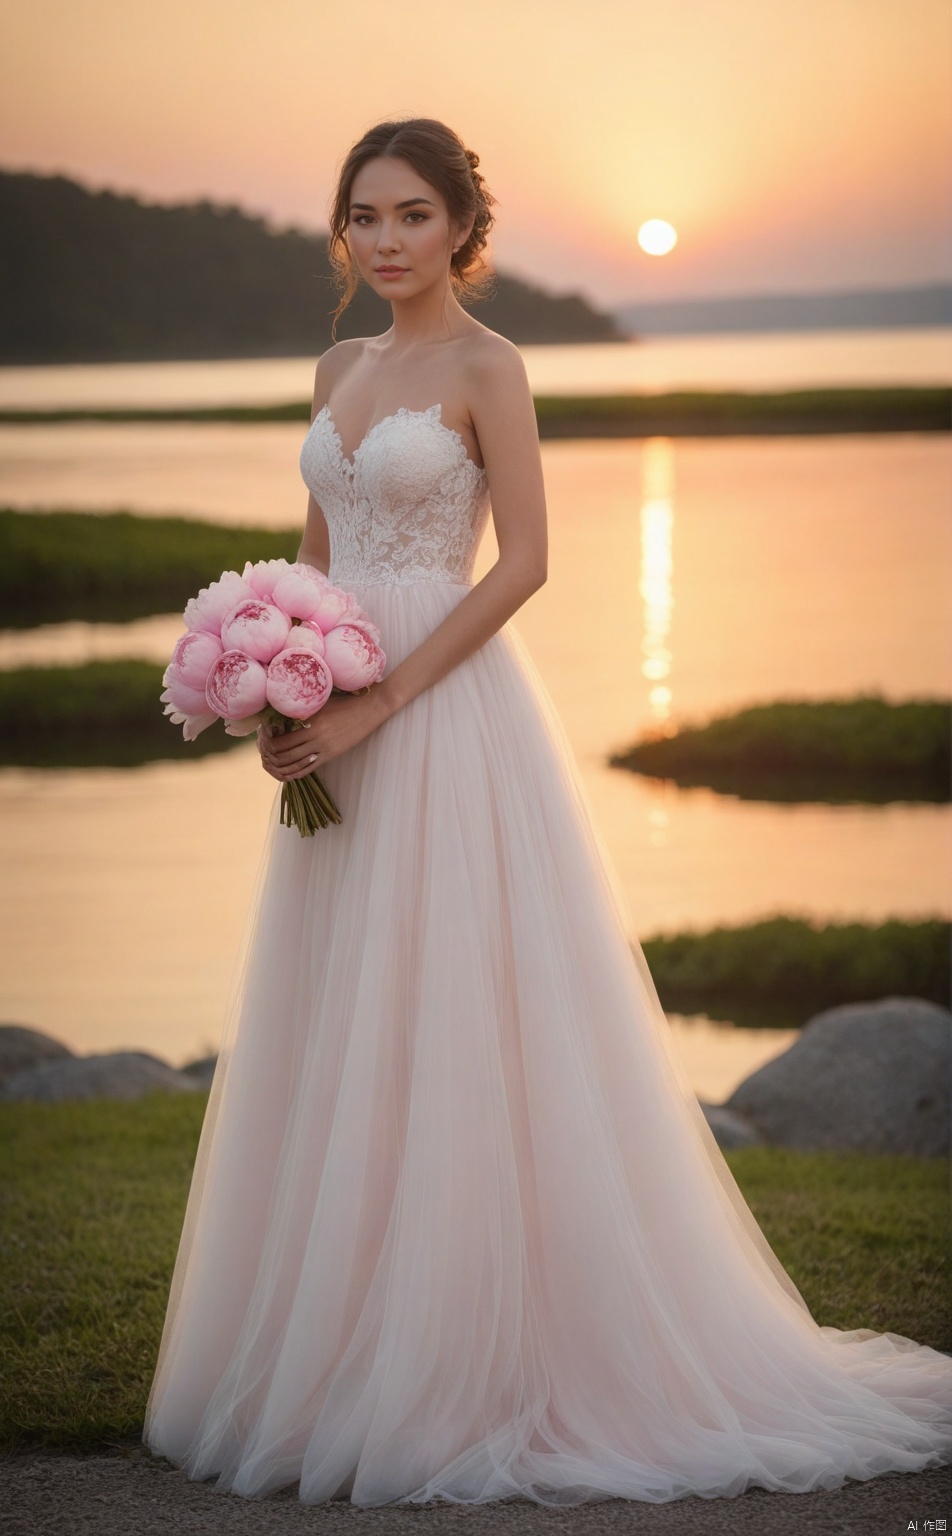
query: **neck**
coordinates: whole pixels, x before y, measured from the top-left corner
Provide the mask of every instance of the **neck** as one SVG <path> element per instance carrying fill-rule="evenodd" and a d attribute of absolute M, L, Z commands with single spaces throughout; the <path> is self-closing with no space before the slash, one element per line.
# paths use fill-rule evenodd
<path fill-rule="evenodd" d="M 435 286 L 405 300 L 391 300 L 392 318 L 391 336 L 393 344 L 400 349 L 448 341 L 461 334 L 470 322 L 466 312 L 459 303 L 447 282 L 441 287 Z"/>

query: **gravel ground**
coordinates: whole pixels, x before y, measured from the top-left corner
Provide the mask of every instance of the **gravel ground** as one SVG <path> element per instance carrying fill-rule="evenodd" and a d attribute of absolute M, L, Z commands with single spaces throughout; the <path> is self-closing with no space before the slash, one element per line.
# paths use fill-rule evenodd
<path fill-rule="evenodd" d="M 622 1532 L 650 1536 L 872 1536 L 914 1531 L 952 1530 L 952 1466 L 915 1474 L 886 1474 L 866 1482 L 849 1482 L 838 1490 L 799 1495 L 777 1494 L 754 1488 L 734 1499 L 685 1499 L 658 1506 L 615 1499 L 558 1511 L 520 1500 L 477 1506 L 440 1504 L 359 1509 L 345 1500 L 309 1506 L 299 1503 L 294 1487 L 255 1501 L 216 1490 L 213 1483 L 197 1483 L 138 1445 L 108 1454 L 78 1456 L 32 1453 L 7 1458 L 1 1472 L 0 1521 L 6 1536 L 290 1536 L 318 1532 L 331 1536 L 568 1536 L 615 1536 Z"/>

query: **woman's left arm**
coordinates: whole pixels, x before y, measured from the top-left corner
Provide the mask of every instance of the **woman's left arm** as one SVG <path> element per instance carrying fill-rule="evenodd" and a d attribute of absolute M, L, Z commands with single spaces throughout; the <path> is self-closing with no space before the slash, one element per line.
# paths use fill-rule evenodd
<path fill-rule="evenodd" d="M 305 730 L 273 738 L 270 745 L 271 769 L 282 778 L 300 777 L 355 745 L 406 704 L 443 677 L 485 643 L 547 579 L 547 534 L 544 484 L 535 410 L 523 360 L 513 344 L 494 338 L 494 344 L 472 362 L 468 385 L 468 404 L 488 474 L 498 551 L 497 561 L 425 640 L 364 695 L 332 696 Z"/>

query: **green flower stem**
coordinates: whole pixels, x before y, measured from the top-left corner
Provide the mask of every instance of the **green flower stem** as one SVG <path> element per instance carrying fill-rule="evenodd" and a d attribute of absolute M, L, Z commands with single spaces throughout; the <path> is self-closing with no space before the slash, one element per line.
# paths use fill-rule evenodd
<path fill-rule="evenodd" d="M 303 778 L 289 781 L 283 785 L 281 798 L 280 817 L 281 824 L 289 827 L 296 826 L 302 836 L 313 836 L 318 827 L 325 828 L 330 822 L 341 824 L 342 817 L 332 798 L 316 773 L 312 772 Z"/>
<path fill-rule="evenodd" d="M 329 823 L 340 824 L 342 817 L 333 799 L 317 774 L 313 771 L 304 777 L 285 782 L 282 789 L 280 808 L 280 824 L 290 827 L 295 825 L 302 836 L 313 836 L 318 827 L 325 828 Z M 302 722 L 285 720 L 284 732 L 302 728 Z"/>

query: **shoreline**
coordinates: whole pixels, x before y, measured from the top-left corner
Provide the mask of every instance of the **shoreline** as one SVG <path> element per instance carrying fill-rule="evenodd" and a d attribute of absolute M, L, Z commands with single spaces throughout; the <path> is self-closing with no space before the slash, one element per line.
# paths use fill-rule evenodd
<path fill-rule="evenodd" d="M 684 390 L 587 396 L 539 395 L 534 397 L 540 439 L 595 438 L 635 438 L 647 436 L 806 435 L 833 433 L 952 431 L 952 386 L 883 386 L 850 388 L 821 388 L 775 391 L 720 391 Z M 246 425 L 309 422 L 312 410 L 308 401 L 293 401 L 272 405 L 176 407 L 0 409 L 0 425 L 17 426 L 92 423 L 126 424 L 173 423 Z"/>

